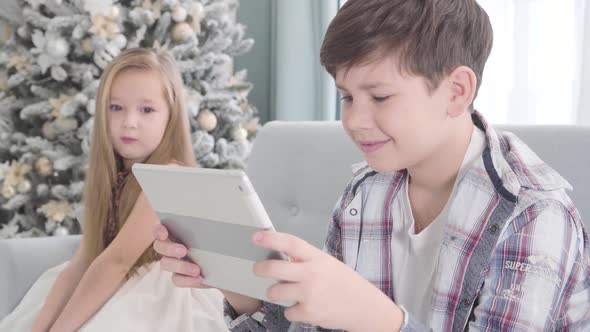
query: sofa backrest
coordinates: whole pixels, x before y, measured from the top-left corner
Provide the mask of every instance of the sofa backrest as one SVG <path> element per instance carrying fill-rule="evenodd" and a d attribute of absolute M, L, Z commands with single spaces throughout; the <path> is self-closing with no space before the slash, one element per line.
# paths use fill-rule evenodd
<path fill-rule="evenodd" d="M 247 172 L 267 211 L 277 230 L 291 233 L 301 237 L 316 246 L 322 247 L 333 207 L 352 175 L 351 165 L 364 159 L 346 136 L 339 122 L 335 121 L 293 122 L 282 122 L 276 121 L 267 123 L 258 133 L 248 163 Z M 544 160 L 572 184 L 574 191 L 569 193 L 585 220 L 586 229 L 590 229 L 590 181 L 585 173 L 590 169 L 590 127 L 560 126 L 502 126 L 498 129 L 511 131 L 522 139 Z"/>

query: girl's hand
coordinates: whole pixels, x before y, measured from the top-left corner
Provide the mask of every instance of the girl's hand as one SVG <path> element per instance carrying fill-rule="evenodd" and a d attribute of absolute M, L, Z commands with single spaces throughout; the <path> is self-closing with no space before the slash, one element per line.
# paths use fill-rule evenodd
<path fill-rule="evenodd" d="M 162 269 L 173 273 L 172 281 L 177 287 L 194 288 L 210 288 L 202 283 L 204 279 L 201 273 L 200 267 L 196 264 L 183 259 L 187 256 L 188 250 L 184 245 L 170 241 L 167 229 L 162 225 L 158 225 L 155 230 L 155 235 L 156 239 L 153 245 L 155 251 L 162 255 L 161 264 Z M 225 290 L 219 289 L 227 300 L 238 314 L 249 313 L 255 313 L 262 305 L 260 300 L 241 295 Z"/>
<path fill-rule="evenodd" d="M 172 281 L 178 287 L 201 288 L 207 288 L 209 287 L 202 284 L 203 278 L 200 267 L 198 265 L 183 259 L 187 256 L 188 250 L 184 245 L 170 241 L 167 229 L 163 225 L 159 225 L 156 227 L 155 234 L 156 240 L 153 245 L 154 250 L 162 256 L 161 263 L 162 269 L 173 273 Z"/>

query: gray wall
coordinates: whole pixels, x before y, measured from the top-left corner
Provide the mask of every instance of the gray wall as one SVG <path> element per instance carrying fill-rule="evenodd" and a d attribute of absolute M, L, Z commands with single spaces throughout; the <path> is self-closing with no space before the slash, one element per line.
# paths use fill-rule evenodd
<path fill-rule="evenodd" d="M 235 59 L 235 70 L 248 69 L 248 79 L 254 86 L 249 96 L 249 102 L 255 106 L 259 111 L 261 123 L 268 121 L 272 117 L 270 108 L 271 92 L 271 29 L 272 5 L 271 0 L 241 0 L 239 3 L 240 7 L 238 13 L 238 21 L 246 26 L 246 36 L 254 39 L 254 46 L 249 52 Z"/>

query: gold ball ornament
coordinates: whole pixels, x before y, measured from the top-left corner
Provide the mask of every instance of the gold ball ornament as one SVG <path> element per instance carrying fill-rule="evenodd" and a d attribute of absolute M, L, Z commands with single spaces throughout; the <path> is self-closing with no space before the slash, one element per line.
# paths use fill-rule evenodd
<path fill-rule="evenodd" d="M 46 157 L 40 157 L 34 164 L 36 172 L 41 176 L 46 177 L 52 175 L 53 171 L 52 162 Z"/>
<path fill-rule="evenodd" d="M 172 30 L 172 37 L 175 42 L 183 42 L 187 40 L 194 34 L 194 30 L 193 29 L 188 23 L 184 22 L 180 22 L 175 24 Z"/>
<path fill-rule="evenodd" d="M 199 125 L 199 127 L 206 131 L 211 131 L 216 128 L 217 124 L 217 119 L 216 115 L 212 112 L 208 110 L 204 110 L 200 112 L 199 113 L 197 117 L 197 122 Z"/>

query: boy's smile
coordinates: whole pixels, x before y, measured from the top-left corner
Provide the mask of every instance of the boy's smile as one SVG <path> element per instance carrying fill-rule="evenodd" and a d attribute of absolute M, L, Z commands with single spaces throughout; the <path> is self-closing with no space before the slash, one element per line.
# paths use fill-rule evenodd
<path fill-rule="evenodd" d="M 446 86 L 441 82 L 441 87 L 431 92 L 428 89 L 424 78 L 408 74 L 401 74 L 396 56 L 391 56 L 353 66 L 349 69 L 341 69 L 336 72 L 336 83 L 342 96 L 342 123 L 345 130 L 362 152 L 370 167 L 378 171 L 396 171 L 420 164 L 441 149 L 448 140 L 450 129 L 446 112 L 448 97 Z"/>
<path fill-rule="evenodd" d="M 348 68 L 337 69 L 335 79 L 342 98 L 342 126 L 363 154 L 370 168 L 379 172 L 392 172 L 407 169 L 416 182 L 437 187 L 448 182 L 460 165 L 472 131 L 472 125 L 468 107 L 472 100 L 466 100 L 464 77 L 466 69 L 459 67 L 441 79 L 437 87 L 430 88 L 425 77 L 407 73 L 400 68 L 397 56 L 391 55 L 387 57 L 373 57 L 374 61 L 365 61 Z"/>
<path fill-rule="evenodd" d="M 363 153 L 371 153 L 376 151 L 380 149 L 386 144 L 392 140 L 390 139 L 386 139 L 388 140 L 361 140 L 357 141 L 357 143 L 360 147 Z"/>

